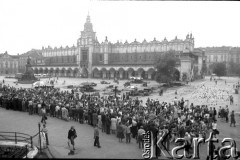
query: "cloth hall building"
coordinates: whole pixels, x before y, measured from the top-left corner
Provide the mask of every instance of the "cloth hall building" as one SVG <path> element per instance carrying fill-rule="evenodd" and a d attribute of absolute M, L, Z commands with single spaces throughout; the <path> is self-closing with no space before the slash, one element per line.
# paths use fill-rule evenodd
<path fill-rule="evenodd" d="M 112 43 L 106 38 L 104 42 L 99 42 L 96 36 L 96 32 L 93 31 L 93 26 L 90 20 L 90 16 L 88 15 L 85 22 L 83 31 L 81 31 L 81 35 L 77 42 L 77 46 L 67 47 L 53 48 L 49 46 L 41 49 L 44 60 L 32 66 L 35 73 L 47 73 L 56 76 L 78 77 L 107 78 L 112 79 L 116 77 L 120 79 L 126 79 L 132 76 L 140 76 L 145 79 L 154 79 L 155 72 L 154 63 L 159 56 L 165 52 L 172 50 L 176 52 L 180 59 L 180 63 L 177 67 L 180 77 L 181 77 L 184 72 L 188 74 L 188 78 L 192 77 L 194 67 L 198 68 L 197 74 L 201 75 L 202 64 L 205 56 L 203 51 L 194 49 L 194 38 L 191 33 L 186 36 L 185 40 L 181 40 L 176 37 L 174 40 L 169 41 L 165 38 L 163 41 L 159 41 L 154 38 L 152 41 L 148 42 L 144 39 L 142 42 L 138 42 L 136 39 L 132 42 L 123 42 Z"/>

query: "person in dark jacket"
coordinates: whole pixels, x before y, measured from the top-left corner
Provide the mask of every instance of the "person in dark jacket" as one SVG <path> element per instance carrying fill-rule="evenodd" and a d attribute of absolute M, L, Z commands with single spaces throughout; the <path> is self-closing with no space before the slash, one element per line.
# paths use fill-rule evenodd
<path fill-rule="evenodd" d="M 103 113 L 101 118 L 102 122 L 102 132 L 105 132 L 106 130 L 106 117 L 105 113 Z"/>
<path fill-rule="evenodd" d="M 82 125 L 83 123 L 83 114 L 84 112 L 82 107 L 80 107 L 79 110 L 79 121 Z"/>
<path fill-rule="evenodd" d="M 92 112 L 90 108 L 88 111 L 88 124 L 91 125 L 92 123 Z"/>
<path fill-rule="evenodd" d="M 93 120 L 92 124 L 93 122 L 93 126 L 96 126 L 97 125 L 98 117 L 97 113 L 94 111 L 92 116 Z"/>
<path fill-rule="evenodd" d="M 55 103 L 51 103 L 50 108 L 50 116 L 55 117 L 54 113 L 55 111 L 55 107 L 56 107 Z"/>
<path fill-rule="evenodd" d="M 106 120 L 106 133 L 109 134 L 110 134 L 110 130 L 111 120 L 109 115 L 107 115 Z"/>
<path fill-rule="evenodd" d="M 95 126 L 94 131 L 94 146 L 98 146 L 96 147 L 101 148 L 99 141 L 99 131 L 97 126 Z"/>
<path fill-rule="evenodd" d="M 75 151 L 74 144 L 75 146 L 74 140 L 77 136 L 76 131 L 73 125 L 70 130 L 68 132 L 68 145 L 70 149 L 70 153 L 69 151 L 68 155 L 73 155 L 74 153 L 74 149 Z"/>

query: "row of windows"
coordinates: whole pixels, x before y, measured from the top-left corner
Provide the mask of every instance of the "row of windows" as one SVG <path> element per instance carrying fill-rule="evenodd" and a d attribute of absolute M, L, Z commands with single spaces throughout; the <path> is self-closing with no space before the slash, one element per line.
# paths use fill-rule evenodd
<path fill-rule="evenodd" d="M 45 64 L 49 64 L 60 63 L 72 63 L 76 62 L 76 56 L 64 56 L 62 57 L 52 57 L 45 60 Z"/>
<path fill-rule="evenodd" d="M 77 54 L 76 50 L 67 50 L 69 51 L 61 52 L 47 52 L 43 53 L 43 56 L 46 57 L 61 56 L 76 55 Z"/>
<path fill-rule="evenodd" d="M 112 53 L 122 53 L 131 52 L 129 53 L 136 52 L 163 52 L 171 50 L 182 51 L 186 48 L 191 49 L 192 51 L 193 47 L 193 44 L 192 46 L 188 45 L 180 45 L 176 46 L 155 46 L 149 47 L 151 46 L 147 47 L 141 46 L 137 47 L 133 46 L 135 47 L 127 47 L 119 48 L 121 47 L 115 48 L 116 47 L 112 48 L 108 48 L 109 52 Z M 106 52 L 104 48 L 95 48 L 95 52 L 99 52 L 101 53 Z"/>
<path fill-rule="evenodd" d="M 18 65 L 16 64 L 12 65 L 14 64 L 10 64 L 6 63 L 5 65 L 1 63 L 0 66 L 2 68 L 6 67 L 7 68 L 8 67 L 13 68 L 17 68 Z"/>
<path fill-rule="evenodd" d="M 228 59 L 227 55 L 209 55 L 211 56 L 207 56 L 208 60 L 208 62 L 221 62 L 229 60 Z"/>

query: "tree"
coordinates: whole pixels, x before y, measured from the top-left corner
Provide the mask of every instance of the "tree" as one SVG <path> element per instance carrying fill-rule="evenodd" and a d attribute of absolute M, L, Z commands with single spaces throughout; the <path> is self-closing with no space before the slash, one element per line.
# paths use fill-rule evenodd
<path fill-rule="evenodd" d="M 215 73 L 220 79 L 221 76 L 225 76 L 226 74 L 226 64 L 224 63 L 214 63 L 212 67 L 213 67 L 213 73 Z"/>
<path fill-rule="evenodd" d="M 175 53 L 176 52 L 170 51 L 165 53 L 156 61 L 155 66 L 156 70 L 156 77 L 155 77 L 157 82 L 167 83 L 171 83 L 175 78 L 174 74 L 176 70 L 176 64 L 178 60 L 175 55 Z"/>
<path fill-rule="evenodd" d="M 236 64 L 234 69 L 234 73 L 239 77 L 240 77 L 240 64 Z"/>
<path fill-rule="evenodd" d="M 236 63 L 235 64 L 233 60 L 232 59 L 229 63 L 228 73 L 232 74 L 236 74 L 237 69 L 238 67 Z"/>
<path fill-rule="evenodd" d="M 229 63 L 228 73 L 235 75 L 240 76 L 240 64 L 236 63 L 235 63 L 232 59 Z"/>

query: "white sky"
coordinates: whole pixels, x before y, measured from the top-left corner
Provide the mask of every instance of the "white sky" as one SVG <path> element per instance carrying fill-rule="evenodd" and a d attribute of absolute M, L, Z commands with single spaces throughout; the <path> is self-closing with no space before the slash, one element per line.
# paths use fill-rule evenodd
<path fill-rule="evenodd" d="M 195 38 L 195 47 L 218 46 L 240 46 L 240 23 L 239 19 L 240 15 L 240 2 L 230 2 L 223 1 L 215 2 L 211 2 L 205 1 L 201 2 L 183 1 L 147 1 L 102 1 L 76 0 L 0 0 L 0 54 L 6 51 L 10 54 L 21 54 L 32 49 L 40 49 L 49 45 L 52 47 L 69 46 L 76 45 L 77 40 L 80 36 L 80 33 L 83 29 L 86 18 L 89 10 L 94 30 L 98 38 L 101 43 L 107 35 L 109 41 L 114 43 L 118 40 L 132 42 L 136 38 L 140 43 L 145 39 L 150 42 L 155 36 L 157 40 L 163 40 L 165 36 L 169 40 L 173 40 L 177 35 L 179 39 L 184 39 L 188 33 L 192 33 Z"/>

